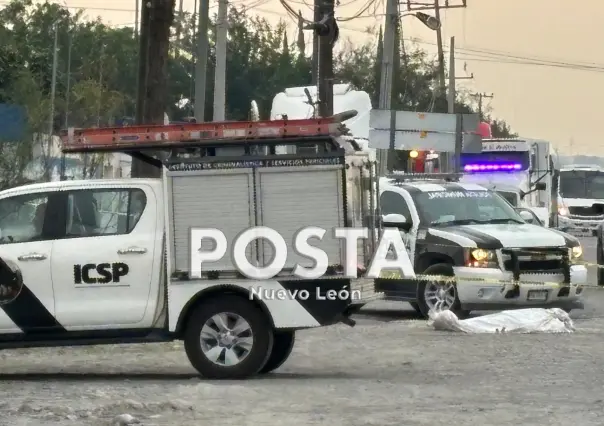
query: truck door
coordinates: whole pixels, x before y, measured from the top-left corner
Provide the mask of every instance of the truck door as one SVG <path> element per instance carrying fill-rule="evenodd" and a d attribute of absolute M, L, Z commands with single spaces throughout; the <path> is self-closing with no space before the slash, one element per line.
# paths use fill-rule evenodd
<path fill-rule="evenodd" d="M 38 333 L 61 328 L 54 316 L 54 297 L 51 276 L 51 255 L 53 243 L 57 229 L 53 222 L 54 203 L 49 192 L 41 192 L 8 197 L 0 200 L 0 257 L 3 261 L 12 263 L 21 273 L 22 281 L 10 282 L 0 282 L 0 333 Z M 3 281 L 6 276 L 3 270 Z M 2 265 L 3 269 L 8 266 Z"/>
<path fill-rule="evenodd" d="M 153 271 L 160 266 L 154 264 L 154 251 L 162 248 L 156 246 L 157 213 L 155 195 L 151 189 L 145 190 L 138 188 L 113 187 L 81 189 L 64 192 L 65 214 L 65 237 L 55 242 L 53 247 L 52 274 L 55 290 L 56 316 L 63 326 L 81 329 L 88 329 L 109 326 L 113 328 L 136 325 L 143 319 L 149 302 Z"/>

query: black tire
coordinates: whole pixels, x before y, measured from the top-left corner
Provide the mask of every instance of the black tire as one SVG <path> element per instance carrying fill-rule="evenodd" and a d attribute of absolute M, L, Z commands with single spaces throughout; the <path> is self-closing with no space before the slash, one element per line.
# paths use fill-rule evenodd
<path fill-rule="evenodd" d="M 282 366 L 292 353 L 295 341 L 295 331 L 275 331 L 274 336 L 273 348 L 267 362 L 258 373 L 263 374 L 272 372 Z"/>
<path fill-rule="evenodd" d="M 243 379 L 257 374 L 264 366 L 272 353 L 273 343 L 273 330 L 270 320 L 264 312 L 252 302 L 238 296 L 226 295 L 213 298 L 204 302 L 197 306 L 189 318 L 184 335 L 184 344 L 187 357 L 195 369 L 204 377 L 210 379 Z M 229 313 L 239 315 L 249 324 L 253 337 L 252 347 L 246 357 L 237 364 L 232 366 L 219 365 L 207 358 L 202 349 L 200 339 L 201 331 L 205 323 L 213 316 L 220 313 Z"/>
<path fill-rule="evenodd" d="M 450 277 L 454 276 L 454 273 L 452 265 L 444 263 L 429 266 L 422 274 L 429 275 L 437 275 Z M 429 315 L 429 308 L 426 302 L 424 294 L 426 285 L 428 284 L 428 281 L 421 281 L 418 286 L 417 303 L 421 314 L 427 319 Z M 457 315 L 458 318 L 466 318 L 470 312 L 461 309 L 461 304 L 459 300 L 456 285 L 455 286 L 455 300 L 451 309 L 450 310 Z"/>
<path fill-rule="evenodd" d="M 600 286 L 604 286 L 604 255 L 602 252 L 602 243 L 601 239 L 598 238 L 597 243 L 597 251 L 596 255 L 597 261 L 597 284 Z"/>
<path fill-rule="evenodd" d="M 418 303 L 416 302 L 409 302 L 409 303 L 418 314 L 423 315 L 423 314 Z"/>

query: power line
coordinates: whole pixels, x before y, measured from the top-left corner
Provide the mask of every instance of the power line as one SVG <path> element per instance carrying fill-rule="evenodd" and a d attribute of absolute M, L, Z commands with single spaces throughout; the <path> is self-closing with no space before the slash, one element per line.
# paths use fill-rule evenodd
<path fill-rule="evenodd" d="M 604 72 L 604 64 L 593 62 L 577 62 L 557 59 L 523 55 L 508 51 L 497 50 L 474 46 L 455 47 L 462 54 L 457 58 L 461 60 L 490 63 L 509 64 L 557 68 L 600 73 Z M 256 7 L 266 3 L 269 0 L 252 0 L 249 5 L 242 4 L 245 11 L 251 10 L 267 14 L 285 17 L 286 15 L 275 11 Z M 363 15 L 368 9 L 377 4 L 380 0 L 369 0 L 364 3 L 359 12 L 351 17 L 340 19 L 344 21 L 348 21 L 367 18 L 374 18 L 383 14 L 369 16 Z M 134 9 L 102 7 L 65 6 L 58 4 L 60 6 L 68 9 L 135 13 Z M 340 25 L 342 29 L 364 34 L 372 34 L 371 29 L 361 29 L 348 26 Z M 418 38 L 407 38 L 403 40 L 436 47 L 436 43 Z M 114 24 L 108 23 L 104 25 L 115 27 L 130 27 L 135 23 L 126 23 Z M 9 5 L 10 1 L 0 0 L 0 5 Z M 295 3 L 308 4 L 303 0 L 296 0 Z M 354 0 L 345 4 L 352 4 L 360 0 Z"/>
<path fill-rule="evenodd" d="M 604 64 L 600 63 L 586 62 L 575 62 L 543 58 L 539 58 L 533 55 L 527 56 L 516 54 L 512 52 L 500 51 L 485 48 L 471 47 L 456 47 L 456 50 L 464 53 L 470 57 L 475 56 L 479 58 L 496 59 L 500 58 L 517 61 L 512 63 L 531 64 L 557 67 L 569 67 L 575 69 L 581 69 L 599 71 L 604 70 Z M 410 38 L 404 40 L 423 44 L 436 46 L 436 43 L 417 38 Z"/>
<path fill-rule="evenodd" d="M 569 65 L 557 65 L 542 63 L 526 61 L 520 61 L 501 59 L 494 59 L 478 58 L 462 56 L 457 59 L 476 62 L 481 62 L 501 64 L 514 64 L 518 65 L 539 66 L 548 67 L 590 72 L 600 73 L 604 72 L 604 68 L 598 69 L 590 69 Z"/>

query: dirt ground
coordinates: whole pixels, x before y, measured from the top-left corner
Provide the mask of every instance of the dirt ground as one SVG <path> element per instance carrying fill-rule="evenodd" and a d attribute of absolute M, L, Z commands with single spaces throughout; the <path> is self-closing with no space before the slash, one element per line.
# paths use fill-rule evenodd
<path fill-rule="evenodd" d="M 376 302 L 367 308 L 354 329 L 343 325 L 300 332 L 293 356 L 280 370 L 263 378 L 233 382 L 201 381 L 190 366 L 180 343 L 76 348 L 16 350 L 0 352 L 0 425 L 107 425 L 134 422 L 145 425 L 299 425 L 361 426 L 378 425 L 432 426 L 443 424 L 507 426 L 511 424 L 601 426 L 604 422 L 604 370 L 601 365 L 604 348 L 604 290 L 588 290 L 585 310 L 573 312 L 577 333 L 565 335 L 470 335 L 436 332 L 416 317 L 406 304 L 391 302 Z"/>

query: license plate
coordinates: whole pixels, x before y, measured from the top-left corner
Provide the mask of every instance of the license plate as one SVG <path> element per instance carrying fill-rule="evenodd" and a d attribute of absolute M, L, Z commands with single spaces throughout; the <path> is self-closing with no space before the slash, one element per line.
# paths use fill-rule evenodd
<path fill-rule="evenodd" d="M 527 296 L 527 300 L 530 301 L 546 301 L 548 297 L 548 291 L 546 290 L 529 290 Z"/>

